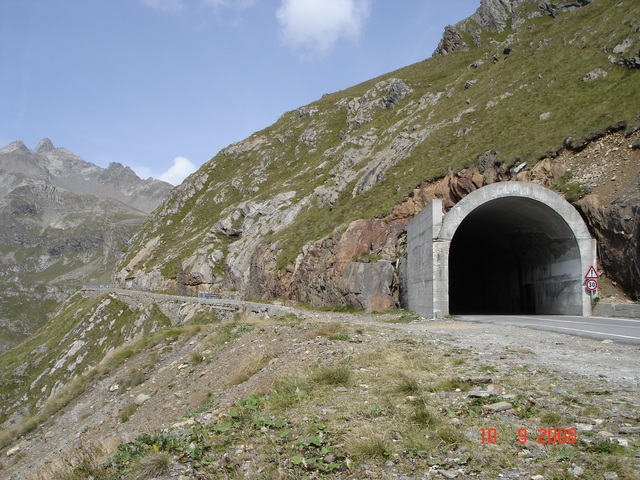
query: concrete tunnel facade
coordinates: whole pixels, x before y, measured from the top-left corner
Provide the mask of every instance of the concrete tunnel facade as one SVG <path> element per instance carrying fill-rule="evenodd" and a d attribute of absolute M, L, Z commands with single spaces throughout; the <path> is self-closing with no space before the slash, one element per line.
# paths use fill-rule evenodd
<path fill-rule="evenodd" d="M 584 276 L 591 265 L 596 263 L 596 245 L 579 213 L 561 196 L 537 184 L 521 182 L 500 182 L 483 187 L 467 195 L 445 215 L 440 200 L 434 200 L 409 222 L 407 229 L 407 250 L 403 276 L 403 297 L 407 308 L 426 318 L 439 318 L 452 314 L 536 314 L 591 315 L 591 293 L 586 289 Z"/>

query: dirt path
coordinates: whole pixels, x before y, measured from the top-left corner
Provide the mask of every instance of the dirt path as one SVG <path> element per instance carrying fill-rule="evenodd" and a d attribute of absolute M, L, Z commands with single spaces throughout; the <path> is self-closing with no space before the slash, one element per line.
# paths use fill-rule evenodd
<path fill-rule="evenodd" d="M 319 313 L 302 313 L 305 317 L 315 321 L 343 322 L 377 326 L 435 338 L 444 343 L 461 348 L 468 349 L 477 354 L 478 359 L 495 359 L 504 356 L 505 350 L 513 352 L 512 358 L 503 359 L 525 364 L 544 366 L 548 370 L 583 376 L 592 376 L 595 382 L 613 382 L 620 388 L 635 390 L 639 395 L 640 383 L 640 347 L 631 345 L 619 344 L 608 340 L 600 341 L 563 334 L 505 325 L 479 324 L 452 320 L 415 322 L 407 324 L 386 323 L 394 316 L 390 315 L 382 315 Z"/>

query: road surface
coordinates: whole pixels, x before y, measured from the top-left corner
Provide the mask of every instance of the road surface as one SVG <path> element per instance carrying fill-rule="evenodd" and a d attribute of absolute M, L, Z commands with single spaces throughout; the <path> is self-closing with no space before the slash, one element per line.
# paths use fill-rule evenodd
<path fill-rule="evenodd" d="M 542 315 L 461 315 L 453 317 L 456 320 L 470 322 L 504 324 L 573 335 L 600 340 L 610 340 L 621 343 L 640 345 L 640 320 L 617 318 L 566 316 Z"/>

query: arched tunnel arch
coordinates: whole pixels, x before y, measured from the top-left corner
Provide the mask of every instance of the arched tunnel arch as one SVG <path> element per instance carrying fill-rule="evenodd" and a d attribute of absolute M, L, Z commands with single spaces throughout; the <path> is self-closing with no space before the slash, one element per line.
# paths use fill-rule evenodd
<path fill-rule="evenodd" d="M 441 202 L 435 199 L 408 224 L 406 272 L 404 276 L 406 306 L 424 316 L 440 317 L 450 314 L 480 313 L 493 314 L 558 314 L 591 315 L 591 299 L 584 286 L 584 274 L 590 265 L 595 265 L 595 244 L 578 212 L 558 194 L 536 184 L 519 182 L 503 182 L 486 186 L 471 193 L 444 215 Z"/>
<path fill-rule="evenodd" d="M 580 295 L 580 291 L 573 288 L 576 278 L 580 278 L 581 266 L 578 243 L 571 229 L 561 216 L 548 206 L 536 200 L 522 197 L 503 197 L 480 205 L 468 214 L 458 227 L 451 241 L 449 255 L 449 311 L 453 314 L 475 313 L 494 314 L 510 314 L 561 313 L 565 302 L 578 303 L 578 298 L 571 299 L 566 297 Z"/>

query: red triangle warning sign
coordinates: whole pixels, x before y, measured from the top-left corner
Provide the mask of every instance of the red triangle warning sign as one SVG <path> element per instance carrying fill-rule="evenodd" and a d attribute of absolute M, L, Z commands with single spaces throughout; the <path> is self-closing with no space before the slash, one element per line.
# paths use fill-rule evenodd
<path fill-rule="evenodd" d="M 590 267 L 587 273 L 584 278 L 587 279 L 597 279 L 600 277 L 599 276 L 594 266 L 590 266 Z"/>

